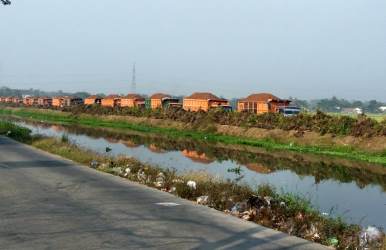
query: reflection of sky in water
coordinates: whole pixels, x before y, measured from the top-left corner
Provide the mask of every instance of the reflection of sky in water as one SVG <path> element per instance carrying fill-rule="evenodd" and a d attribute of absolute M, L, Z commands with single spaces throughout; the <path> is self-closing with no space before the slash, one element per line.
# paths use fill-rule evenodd
<path fill-rule="evenodd" d="M 274 186 L 280 191 L 291 192 L 299 194 L 311 200 L 313 204 L 323 212 L 328 212 L 333 208 L 333 214 L 342 215 L 348 220 L 354 223 L 361 223 L 364 225 L 374 225 L 386 227 L 386 195 L 379 186 L 369 185 L 361 189 L 354 183 L 344 183 L 334 180 L 326 180 L 316 184 L 313 176 L 299 176 L 290 170 L 278 171 L 266 174 L 259 173 L 251 170 L 241 165 L 243 178 L 242 182 L 247 183 L 252 186 L 257 186 L 258 184 L 267 183 Z M 222 178 L 228 178 L 232 179 L 239 176 L 226 170 L 230 168 L 234 168 L 240 165 L 230 160 L 222 161 L 216 161 L 206 164 L 195 161 L 185 156 L 179 151 L 169 151 L 155 152 L 142 145 L 135 147 L 129 147 L 118 141 L 113 143 L 101 138 L 97 139 L 84 135 L 78 135 L 66 132 L 70 141 L 74 142 L 83 147 L 99 152 L 104 152 L 107 146 L 113 150 L 109 154 L 131 156 L 143 162 L 162 167 L 176 168 L 179 171 L 203 170 Z M 64 133 L 63 129 L 44 128 L 39 126 L 21 123 L 22 125 L 30 128 L 33 132 L 49 136 L 60 136 Z"/>

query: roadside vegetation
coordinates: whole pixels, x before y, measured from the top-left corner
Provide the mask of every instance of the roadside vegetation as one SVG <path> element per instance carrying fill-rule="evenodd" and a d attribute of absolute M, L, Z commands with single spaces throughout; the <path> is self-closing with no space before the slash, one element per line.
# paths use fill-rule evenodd
<path fill-rule="evenodd" d="M 133 121 L 127 120 L 123 117 L 113 117 L 99 114 L 95 115 L 73 112 L 61 112 L 49 110 L 22 108 L 0 108 L 0 115 L 20 117 L 26 119 L 51 123 L 74 125 L 82 125 L 94 127 L 98 127 L 128 129 L 140 132 L 157 134 L 176 139 L 182 138 L 215 143 L 245 145 L 264 148 L 268 150 L 286 150 L 303 153 L 309 153 L 339 157 L 379 164 L 386 165 L 386 151 L 384 148 L 386 143 L 383 143 L 384 136 L 382 135 L 381 141 L 383 149 L 381 151 L 359 150 L 349 145 L 342 146 L 336 145 L 304 145 L 299 143 L 282 141 L 276 138 L 253 138 L 242 136 L 219 133 L 213 121 L 209 122 L 192 120 L 188 127 L 168 126 L 167 127 L 150 124 L 145 121 Z M 355 120 L 366 129 L 360 129 L 360 125 L 356 126 L 359 135 L 368 129 L 367 136 L 374 136 L 377 134 L 386 132 L 386 122 L 379 123 L 369 118 L 364 118 L 363 123 L 352 118 L 347 118 Z M 342 133 L 353 130 L 347 125 L 351 122 L 344 123 L 348 129 L 337 129 L 339 121 L 346 118 L 340 118 L 336 122 L 332 116 L 328 116 L 323 113 L 319 113 L 314 115 L 314 119 L 320 127 L 331 119 L 337 123 L 333 130 L 340 131 L 347 131 Z M 270 122 L 269 117 L 281 120 L 284 119 L 302 119 L 293 117 L 285 117 L 273 114 L 267 114 L 263 119 L 267 118 L 264 123 L 267 127 L 276 122 Z M 184 112 L 190 115 L 198 116 L 202 115 L 207 118 L 217 114 L 217 111 L 207 113 L 201 112 L 196 113 Z M 140 112 L 152 112 L 152 114 L 160 113 L 173 112 L 169 111 L 155 110 L 157 111 L 137 111 Z M 231 113 L 237 116 L 250 115 L 251 117 L 258 116 L 245 113 Z M 304 132 L 297 132 L 299 137 Z M 136 109 L 126 109 L 133 111 Z M 304 115 L 308 117 L 313 117 L 309 115 Z"/>
<path fill-rule="evenodd" d="M 286 117 L 277 113 L 266 113 L 257 115 L 252 113 L 242 112 L 229 112 L 215 109 L 208 112 L 189 112 L 182 109 L 160 109 L 156 110 L 132 108 L 108 108 L 97 106 L 85 106 L 77 106 L 65 108 L 62 110 L 76 114 L 81 114 L 83 113 L 95 115 L 126 115 L 140 117 L 149 117 L 159 119 L 167 119 L 191 124 L 196 127 L 204 129 L 206 128 L 210 130 L 213 124 L 217 124 L 246 127 L 254 127 L 266 129 L 280 129 L 288 131 L 293 130 L 298 131 L 299 136 L 306 131 L 312 131 L 323 135 L 328 133 L 336 135 L 361 137 L 386 136 L 386 119 L 380 122 L 365 115 L 360 115 L 356 117 L 342 115 L 338 116 L 334 115 L 329 115 L 320 111 L 313 113 L 302 113 L 296 116 Z"/>
<path fill-rule="evenodd" d="M 16 125 L 10 122 L 1 121 L 0 119 L 0 135 L 4 135 L 21 142 L 28 143 L 32 142 L 32 139 L 31 132 L 29 129 L 22 127 Z"/>
<path fill-rule="evenodd" d="M 300 138 L 304 132 L 309 131 L 315 132 L 321 135 L 330 134 L 337 136 L 372 137 L 375 136 L 386 136 L 386 119 L 380 119 L 378 115 L 377 119 L 363 115 L 354 116 L 350 115 L 339 115 L 329 114 L 319 111 L 311 113 L 300 113 L 299 115 L 287 117 L 277 113 L 272 113 L 256 114 L 245 112 L 231 112 L 215 109 L 205 112 L 189 112 L 179 108 L 160 109 L 122 108 L 118 107 L 114 108 L 101 107 L 100 105 L 94 105 L 90 106 L 84 105 L 65 107 L 58 110 L 70 113 L 74 115 L 87 114 L 98 116 L 109 116 L 113 115 L 120 116 L 126 116 L 143 117 L 159 119 L 163 119 L 191 124 L 193 128 L 212 131 L 216 129 L 212 126 L 216 124 L 253 128 L 252 127 L 267 129 L 279 129 L 287 131 L 297 131 Z"/>
<path fill-rule="evenodd" d="M 27 142 L 35 147 L 91 167 L 97 170 L 120 176 L 129 180 L 141 183 L 146 185 L 219 210 L 249 221 L 309 240 L 340 249 L 362 249 L 366 247 L 381 248 L 384 241 L 384 234 L 381 230 L 371 227 L 364 229 L 357 225 L 349 225 L 340 218 L 334 218 L 326 214 L 322 214 L 305 199 L 294 194 L 288 193 L 280 193 L 270 186 L 263 183 L 255 189 L 236 181 L 229 181 L 214 177 L 204 172 L 188 172 L 178 175 L 175 169 L 167 169 L 142 163 L 132 158 L 122 157 L 113 157 L 108 154 L 99 154 L 82 148 L 72 143 L 64 136 L 60 139 L 37 137 L 31 137 L 29 130 L 4 121 L 0 121 L 0 134 L 9 136 L 18 135 L 13 138 L 23 142 Z"/>

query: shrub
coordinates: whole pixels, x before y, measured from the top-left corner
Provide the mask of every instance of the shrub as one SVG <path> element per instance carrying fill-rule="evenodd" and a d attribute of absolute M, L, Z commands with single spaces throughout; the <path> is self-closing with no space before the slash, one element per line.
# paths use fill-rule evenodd
<path fill-rule="evenodd" d="M 32 139 L 31 132 L 32 131 L 28 129 L 23 127 L 18 126 L 10 122 L 4 121 L 0 121 L 0 135 L 4 135 L 14 139 L 18 141 L 25 142 L 30 142 Z"/>

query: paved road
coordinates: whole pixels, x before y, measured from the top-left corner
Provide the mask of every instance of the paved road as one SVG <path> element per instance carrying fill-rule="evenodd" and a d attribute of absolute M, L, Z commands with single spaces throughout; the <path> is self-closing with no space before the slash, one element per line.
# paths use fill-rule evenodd
<path fill-rule="evenodd" d="M 325 249 L 324 247 L 253 224 L 173 196 L 123 179 L 84 167 L 15 142 L 0 136 L 0 249 L 144 249 L 308 249 Z M 169 207 L 156 204 L 162 202 L 173 202 L 181 205 Z"/>

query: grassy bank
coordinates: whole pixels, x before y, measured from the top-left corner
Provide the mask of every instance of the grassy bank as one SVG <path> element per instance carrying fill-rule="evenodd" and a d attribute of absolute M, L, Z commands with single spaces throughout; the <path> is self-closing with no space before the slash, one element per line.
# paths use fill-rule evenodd
<path fill-rule="evenodd" d="M 195 140 L 205 141 L 215 143 L 245 145 L 264 148 L 270 150 L 286 150 L 303 153 L 308 153 L 339 157 L 379 164 L 386 165 L 386 152 L 369 152 L 355 149 L 350 146 L 324 146 L 302 145 L 295 143 L 283 143 L 279 141 L 267 138 L 259 139 L 221 134 L 217 133 L 210 128 L 203 130 L 181 129 L 170 127 L 164 127 L 154 126 L 144 123 L 135 123 L 118 119 L 114 120 L 101 116 L 93 116 L 81 114 L 76 116 L 70 113 L 60 112 L 47 110 L 25 109 L 10 109 L 0 108 L 0 115 L 7 116 L 14 116 L 37 121 L 42 121 L 50 123 L 64 124 L 69 125 L 75 124 L 93 127 L 103 127 L 125 129 L 146 133 L 150 133 L 157 134 L 177 139 L 180 138 L 187 138 Z"/>
<path fill-rule="evenodd" d="M 366 113 L 366 116 L 379 122 L 385 121 L 386 119 L 386 114 L 384 113 L 377 114 L 373 113 Z M 348 116 L 354 118 L 358 116 L 357 114 L 350 114 L 329 112 L 327 114 L 335 116 Z"/>
<path fill-rule="evenodd" d="M 202 172 L 187 172 L 183 174 L 177 174 L 175 170 L 162 168 L 142 163 L 132 158 L 120 157 L 113 157 L 92 152 L 70 143 L 66 137 L 60 139 L 31 137 L 28 131 L 12 124 L 0 121 L 0 127 L 5 129 L 0 130 L 0 134 L 19 134 L 18 130 L 24 132 L 13 138 L 25 142 L 29 142 L 32 146 L 94 168 L 98 170 L 119 176 L 163 191 L 172 193 L 177 196 L 194 201 L 200 204 L 205 205 L 241 218 L 312 241 L 342 249 L 356 249 L 361 245 L 360 234 L 362 229 L 357 225 L 350 225 L 338 218 L 333 218 L 323 215 L 306 200 L 301 197 L 288 193 L 280 193 L 271 187 L 263 184 L 254 189 L 248 186 L 214 177 Z M 382 245 L 383 238 L 377 241 L 367 243 L 374 245 Z"/>
<path fill-rule="evenodd" d="M 29 129 L 21 127 L 9 122 L 4 122 L 0 120 L 0 135 L 4 135 L 14 139 L 18 141 L 24 142 L 28 143 L 32 141 L 32 136 L 30 135 L 31 131 Z"/>

